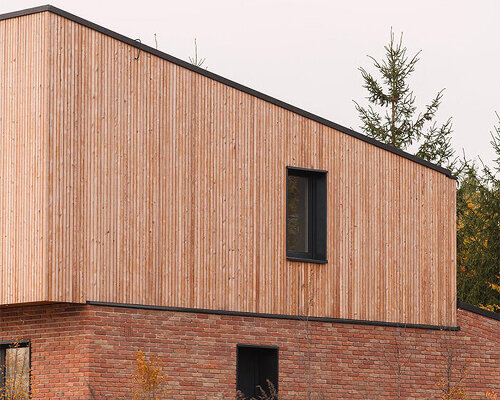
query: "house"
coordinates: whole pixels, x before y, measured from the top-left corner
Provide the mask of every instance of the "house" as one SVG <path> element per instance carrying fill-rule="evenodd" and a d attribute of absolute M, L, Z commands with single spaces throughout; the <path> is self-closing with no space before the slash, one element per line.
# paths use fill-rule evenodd
<path fill-rule="evenodd" d="M 29 369 L 21 371 L 3 366 L 1 387 L 17 372 L 22 382 L 31 381 L 36 399 L 124 398 L 129 392 L 138 348 L 163 360 L 170 399 L 234 398 L 237 388 L 249 396 L 268 379 L 278 387 L 282 398 L 393 399 L 398 392 L 405 398 L 435 398 L 439 392 L 437 384 L 452 369 L 451 383 L 460 380 L 474 399 L 500 387 L 500 325 L 498 315 L 456 302 L 455 180 L 449 171 L 353 131 L 197 67 L 56 8 L 44 6 L 0 16 L 0 350 L 0 364 L 14 354 Z"/>

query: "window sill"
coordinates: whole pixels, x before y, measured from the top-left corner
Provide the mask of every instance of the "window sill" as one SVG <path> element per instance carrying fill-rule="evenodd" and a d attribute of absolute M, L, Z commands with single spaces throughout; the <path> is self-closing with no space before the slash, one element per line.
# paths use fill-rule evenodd
<path fill-rule="evenodd" d="M 328 260 L 315 259 L 305 258 L 295 257 L 287 256 L 287 259 L 288 261 L 297 262 L 314 263 L 319 264 L 324 264 L 328 263 Z"/>

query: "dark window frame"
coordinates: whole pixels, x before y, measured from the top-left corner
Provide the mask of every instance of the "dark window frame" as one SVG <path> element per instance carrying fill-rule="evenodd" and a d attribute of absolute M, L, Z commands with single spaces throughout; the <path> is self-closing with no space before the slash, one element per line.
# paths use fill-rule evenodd
<path fill-rule="evenodd" d="M 291 166 L 286 166 L 285 188 L 286 186 L 285 205 L 286 212 L 285 221 L 285 248 L 287 243 L 288 205 L 288 189 L 287 184 L 288 180 L 288 176 L 298 176 L 308 178 L 308 252 L 294 252 L 286 248 L 286 258 L 290 261 L 304 262 L 324 264 L 328 262 L 327 259 L 327 175 L 328 171 L 324 170 L 303 168 Z"/>
<path fill-rule="evenodd" d="M 6 349 L 17 347 L 22 348 L 28 348 L 28 357 L 29 379 L 29 392 L 31 396 L 31 363 L 32 359 L 31 354 L 31 342 L 28 340 L 22 340 L 20 341 L 12 341 L 0 342 L 0 389 L 5 388 L 6 370 Z"/>
<path fill-rule="evenodd" d="M 280 392 L 279 391 L 279 346 L 267 345 L 243 344 L 237 344 L 236 349 L 236 389 L 237 391 L 239 386 L 240 380 L 240 366 L 239 351 L 241 348 L 262 349 L 271 350 L 275 350 L 276 354 L 276 382 L 274 383 L 276 391 Z"/>

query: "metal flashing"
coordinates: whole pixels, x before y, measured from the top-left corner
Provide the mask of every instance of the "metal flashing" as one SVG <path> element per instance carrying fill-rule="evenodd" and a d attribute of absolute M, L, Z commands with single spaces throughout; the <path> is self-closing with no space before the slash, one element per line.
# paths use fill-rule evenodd
<path fill-rule="evenodd" d="M 88 305 L 134 309 L 155 310 L 162 311 L 207 314 L 233 316 L 293 320 L 308 322 L 317 322 L 343 324 L 378 326 L 392 327 L 412 329 L 440 330 L 443 331 L 459 331 L 461 327 L 455 326 L 444 326 L 421 324 L 391 322 L 348 319 L 339 318 L 321 317 L 275 314 L 245 312 L 225 310 L 215 310 L 179 307 L 161 306 L 134 304 L 118 303 L 91 301 L 85 302 Z"/>
<path fill-rule="evenodd" d="M 238 83 L 206 70 L 193 65 L 185 61 L 175 57 L 120 34 L 70 13 L 50 5 L 36 7 L 3 14 L 0 15 L 0 21 L 43 12 L 51 12 L 106 35 L 141 50 L 161 58 L 221 83 L 282 108 L 331 128 L 412 161 L 441 173 L 452 179 L 456 180 L 451 171 L 447 169 L 422 159 L 416 156 L 386 144 L 319 116 Z"/>

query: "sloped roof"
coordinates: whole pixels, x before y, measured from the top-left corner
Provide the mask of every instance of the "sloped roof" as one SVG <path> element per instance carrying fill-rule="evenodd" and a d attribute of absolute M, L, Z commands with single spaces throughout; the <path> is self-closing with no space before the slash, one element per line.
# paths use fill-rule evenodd
<path fill-rule="evenodd" d="M 439 172 L 453 179 L 456 179 L 449 170 L 435 164 L 422 159 L 414 155 L 393 147 L 348 128 L 299 108 L 253 89 L 191 64 L 185 61 L 175 57 L 120 34 L 51 5 L 45 5 L 0 15 L 0 20 L 4 20 L 37 13 L 46 12 L 51 12 L 106 35 L 132 46 L 185 68 L 260 99 L 319 123 L 395 154 Z"/>

